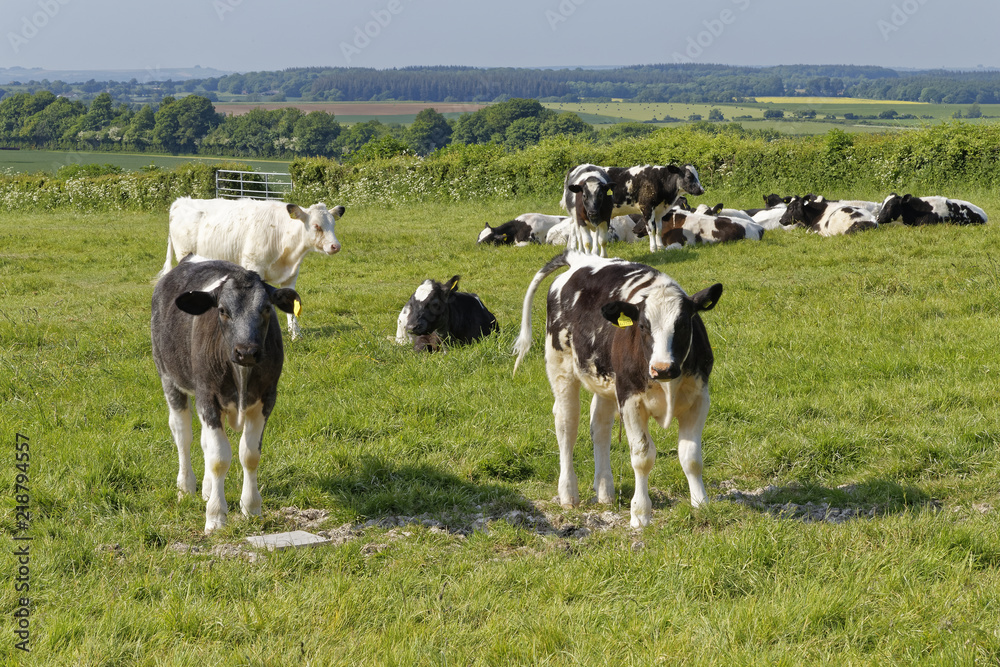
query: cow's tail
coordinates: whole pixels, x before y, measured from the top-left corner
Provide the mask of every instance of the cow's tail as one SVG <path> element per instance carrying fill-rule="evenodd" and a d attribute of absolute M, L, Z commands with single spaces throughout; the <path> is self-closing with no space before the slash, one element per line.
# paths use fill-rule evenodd
<path fill-rule="evenodd" d="M 153 281 L 155 283 L 164 277 L 171 269 L 171 260 L 173 252 L 172 238 L 168 233 L 168 239 L 165 262 L 162 270 L 155 277 Z"/>
<path fill-rule="evenodd" d="M 570 265 L 565 252 L 555 257 L 537 272 L 529 285 L 523 302 L 521 327 L 519 335 L 514 345 L 513 354 L 517 355 L 514 368 L 514 374 L 531 346 L 532 340 L 531 319 L 533 298 L 539 286 L 543 280 L 557 269 Z"/>

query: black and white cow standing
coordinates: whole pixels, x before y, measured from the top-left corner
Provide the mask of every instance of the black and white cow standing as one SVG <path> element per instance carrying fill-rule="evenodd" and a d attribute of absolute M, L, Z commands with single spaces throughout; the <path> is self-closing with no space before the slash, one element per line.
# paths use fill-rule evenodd
<path fill-rule="evenodd" d="M 650 251 L 654 252 L 658 249 L 662 249 L 660 223 L 667 210 L 675 203 L 681 190 L 695 196 L 704 194 L 704 189 L 700 183 L 698 173 L 693 165 L 687 164 L 681 167 L 671 164 L 666 166 L 648 165 L 625 168 L 612 167 L 606 168 L 607 174 L 615 183 L 614 193 L 615 203 L 613 215 L 636 213 L 641 215 L 646 222 L 647 233 L 650 237 Z"/>
<path fill-rule="evenodd" d="M 188 398 L 194 397 L 201 426 L 201 444 L 205 461 L 202 495 L 207 502 L 205 530 L 206 534 L 225 525 L 227 517 L 224 483 L 232 458 L 231 446 L 223 425 L 225 417 L 233 429 L 243 427 L 238 454 L 245 475 L 240 504 L 243 515 L 260 515 L 262 501 L 256 482 L 264 428 L 275 404 L 283 362 L 282 330 L 272 306 L 290 314 L 298 308 L 299 295 L 291 288 L 277 289 L 263 282 L 258 274 L 226 261 L 206 260 L 190 255 L 162 277 L 153 292 L 151 322 L 152 353 L 169 409 L 169 424 L 179 455 L 178 492 L 195 494 L 196 481 L 191 463 L 192 417 Z"/>
<path fill-rule="evenodd" d="M 469 343 L 488 335 L 499 328 L 495 317 L 485 306 L 476 294 L 457 291 L 460 276 L 456 275 L 444 284 L 428 279 L 421 284 L 403 307 L 397 319 L 396 342 L 400 344 L 413 344 L 418 351 L 436 351 L 442 342 Z"/>
<path fill-rule="evenodd" d="M 568 171 L 564 183 L 564 192 L 559 205 L 567 211 L 572 221 L 568 247 L 601 256 L 607 256 L 606 246 L 610 221 L 613 216 L 615 201 L 614 183 L 604 168 L 591 164 L 582 164 Z"/>
<path fill-rule="evenodd" d="M 550 229 L 568 219 L 566 216 L 560 216 L 537 213 L 526 213 L 496 227 L 491 227 L 487 221 L 476 242 L 482 244 L 523 246 L 533 243 L 543 243 Z"/>
<path fill-rule="evenodd" d="M 962 225 L 971 224 L 985 224 L 989 219 L 983 209 L 967 201 L 951 199 L 940 196 L 915 197 L 910 194 L 902 196 L 892 192 L 884 201 L 876 219 L 880 225 L 899 221 L 908 226 L 914 226 L 943 223 L 950 223 Z"/>
<path fill-rule="evenodd" d="M 648 421 L 652 416 L 665 429 L 676 416 L 679 424 L 678 456 L 688 481 L 693 506 L 707 501 L 702 476 L 701 436 L 709 408 L 708 380 L 714 362 L 707 333 L 698 312 L 713 308 L 722 294 L 722 284 L 716 284 L 689 297 L 673 279 L 651 267 L 618 259 L 597 258 L 569 250 L 547 263 L 532 279 L 523 302 L 521 329 L 514 350 L 517 357 L 515 372 L 532 344 L 531 319 L 533 297 L 543 279 L 563 266 L 570 269 L 554 280 L 548 292 L 545 346 L 546 371 L 554 394 L 555 431 L 560 453 L 559 499 L 562 506 L 575 506 L 581 501 L 572 461 L 579 423 L 581 385 L 592 393 L 590 420 L 595 460 L 594 486 L 599 503 L 613 502 L 614 485 L 610 461 L 611 433 L 615 414 L 619 412 L 627 434 L 635 478 L 635 493 L 631 503 L 631 526 L 647 526 L 652 516 L 647 480 L 657 451 L 649 432 Z"/>
<path fill-rule="evenodd" d="M 852 233 L 877 228 L 878 224 L 875 218 L 868 210 L 827 200 L 821 196 L 808 195 L 804 197 L 794 196 L 790 199 L 785 211 L 780 220 L 782 226 L 790 226 L 799 225 L 822 236 L 832 236 Z"/>

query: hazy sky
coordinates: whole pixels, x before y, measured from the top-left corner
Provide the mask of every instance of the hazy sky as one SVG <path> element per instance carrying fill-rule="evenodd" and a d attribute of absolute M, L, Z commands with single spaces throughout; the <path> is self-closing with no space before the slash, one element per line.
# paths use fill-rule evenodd
<path fill-rule="evenodd" d="M 469 0 L 359 0 L 348 2 L 293 0 L 179 0 L 126 2 L 107 0 L 3 0 L 0 67 L 41 67 L 47 69 L 146 69 L 201 66 L 236 71 L 271 70 L 302 66 L 353 66 L 385 68 L 421 65 L 522 66 L 613 66 L 684 61 L 749 65 L 800 64 L 861 64 L 912 68 L 1000 66 L 1000 50 L 994 35 L 1000 20 L 1000 1 L 988 0 L 650 0 L 611 2 L 596 0 L 507 0 L 498 3 Z"/>

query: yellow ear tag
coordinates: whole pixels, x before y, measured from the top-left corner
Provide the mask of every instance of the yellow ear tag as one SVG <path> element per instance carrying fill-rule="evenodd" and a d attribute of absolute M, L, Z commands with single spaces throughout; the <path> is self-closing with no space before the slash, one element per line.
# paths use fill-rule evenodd
<path fill-rule="evenodd" d="M 617 322 L 617 327 L 624 328 L 633 325 L 633 322 L 629 317 L 623 313 L 621 313 L 619 318 Z"/>
<path fill-rule="evenodd" d="M 613 196 L 614 193 L 613 189 L 609 189 L 606 194 L 610 197 Z"/>
<path fill-rule="evenodd" d="M 293 313 L 295 317 L 299 317 L 302 311 L 302 305 L 300 299 L 295 299 L 293 306 Z"/>

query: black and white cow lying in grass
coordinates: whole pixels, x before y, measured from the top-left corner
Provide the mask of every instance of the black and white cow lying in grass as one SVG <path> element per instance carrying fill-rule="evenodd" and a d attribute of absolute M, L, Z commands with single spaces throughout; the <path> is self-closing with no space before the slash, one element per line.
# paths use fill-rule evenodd
<path fill-rule="evenodd" d="M 652 417 L 665 429 L 676 418 L 679 424 L 678 456 L 689 484 L 692 505 L 698 506 L 707 499 L 702 477 L 701 437 L 709 407 L 708 379 L 713 365 L 712 349 L 699 313 L 713 308 L 722 294 L 722 284 L 716 284 L 689 297 L 673 279 L 651 267 L 618 259 L 604 259 L 567 251 L 547 263 L 532 279 L 524 298 L 520 333 L 515 345 L 515 373 L 532 343 L 531 313 L 533 297 L 543 279 L 563 266 L 570 269 L 554 280 L 548 292 L 545 343 L 546 370 L 554 396 L 555 431 L 560 453 L 559 500 L 565 508 L 579 505 L 580 496 L 572 459 L 580 417 L 580 386 L 592 392 L 590 426 L 595 458 L 594 486 L 598 502 L 608 504 L 614 501 L 614 485 L 610 460 L 611 434 L 615 413 L 620 414 L 628 439 L 635 478 L 635 493 L 631 502 L 631 526 L 638 527 L 649 525 L 652 507 L 648 490 L 648 477 L 656 457 L 656 447 L 650 435 L 648 421 Z"/>
<path fill-rule="evenodd" d="M 743 240 L 761 240 L 764 233 L 763 227 L 755 223 L 752 219 L 732 217 L 699 212 L 690 212 L 671 208 L 662 221 L 662 246 L 666 249 L 675 249 L 688 245 L 707 244 Z"/>
<path fill-rule="evenodd" d="M 444 284 L 428 279 L 421 284 L 403 307 L 398 317 L 395 341 L 400 344 L 412 344 L 417 351 L 435 351 L 444 343 L 470 343 L 488 335 L 499 328 L 495 317 L 485 306 L 476 294 L 456 291 L 460 277 L 456 275 Z"/>
<path fill-rule="evenodd" d="M 989 219 L 983 209 L 967 201 L 950 199 L 940 196 L 915 197 L 910 194 L 902 196 L 892 192 L 884 201 L 877 217 L 878 224 L 888 224 L 899 221 L 908 226 L 948 223 L 963 225 L 970 224 L 985 224 Z"/>
<path fill-rule="evenodd" d="M 227 511 L 224 482 L 232 457 L 231 446 L 223 425 L 224 418 L 233 429 L 242 428 L 238 457 L 244 472 L 240 508 L 244 515 L 260 515 L 262 502 L 256 481 L 264 428 L 275 405 L 284 356 L 280 323 L 272 306 L 290 314 L 299 309 L 299 295 L 291 288 L 277 289 L 263 282 L 258 274 L 226 261 L 209 261 L 189 254 L 174 268 L 163 275 L 153 291 L 151 319 L 152 356 L 160 377 L 169 410 L 169 426 L 180 457 L 177 484 L 180 494 L 195 494 L 197 481 L 191 464 L 192 419 L 189 399 L 193 396 L 201 425 L 201 445 L 206 462 L 201 495 L 207 501 L 205 530 L 206 534 L 226 525 Z"/>
<path fill-rule="evenodd" d="M 822 236 L 832 236 L 852 233 L 877 228 L 878 224 L 874 216 L 865 209 L 830 201 L 821 196 L 808 195 L 804 197 L 794 196 L 789 200 L 786 209 L 780 220 L 780 224 L 785 227 L 799 225 Z"/>
<path fill-rule="evenodd" d="M 560 216 L 537 213 L 527 213 L 496 227 L 491 227 L 487 222 L 476 242 L 497 245 L 511 245 L 524 246 L 533 243 L 540 243 L 545 242 L 546 236 L 551 228 L 569 219 L 567 216 Z"/>
<path fill-rule="evenodd" d="M 633 243 L 646 236 L 646 224 L 639 214 L 629 214 L 631 215 L 616 216 L 611 219 L 608 231 L 607 242 L 618 242 Z M 553 245 L 569 246 L 570 236 L 574 231 L 574 222 L 568 217 L 549 230 L 545 238 L 545 243 Z"/>

